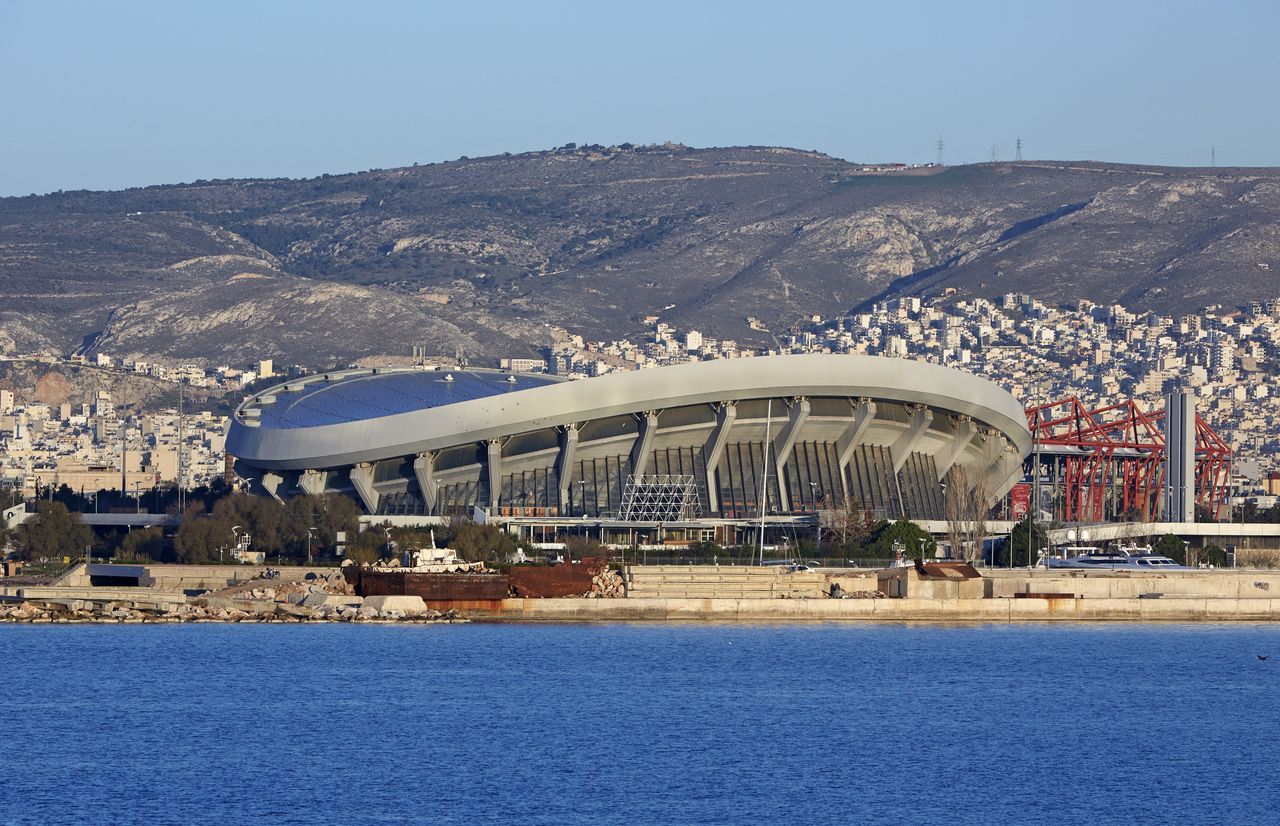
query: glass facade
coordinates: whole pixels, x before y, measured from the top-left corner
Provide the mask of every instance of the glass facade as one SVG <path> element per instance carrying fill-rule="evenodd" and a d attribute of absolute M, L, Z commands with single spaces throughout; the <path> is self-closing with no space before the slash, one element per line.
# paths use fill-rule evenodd
<path fill-rule="evenodd" d="M 794 446 L 792 455 L 785 469 L 792 510 L 810 511 L 832 507 L 843 500 L 843 486 L 841 482 L 837 446 L 832 442 L 799 442 Z"/>
<path fill-rule="evenodd" d="M 568 515 L 603 516 L 616 516 L 620 509 L 622 493 L 627 475 L 631 472 L 630 458 L 626 454 L 576 462 L 570 483 Z"/>

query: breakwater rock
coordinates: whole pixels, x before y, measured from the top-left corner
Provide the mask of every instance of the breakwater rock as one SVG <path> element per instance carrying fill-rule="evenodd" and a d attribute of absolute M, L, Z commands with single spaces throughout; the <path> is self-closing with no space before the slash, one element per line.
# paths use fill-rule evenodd
<path fill-rule="evenodd" d="M 469 621 L 457 611 L 440 611 L 408 605 L 377 605 L 353 604 L 307 606 L 283 602 L 268 602 L 241 600 L 210 600 L 198 599 L 190 603 L 140 607 L 117 602 L 96 603 L 86 600 L 30 601 L 0 606 L 0 622 L 51 623 L 182 623 L 186 622 L 281 623 L 322 622 L 454 623 Z"/>

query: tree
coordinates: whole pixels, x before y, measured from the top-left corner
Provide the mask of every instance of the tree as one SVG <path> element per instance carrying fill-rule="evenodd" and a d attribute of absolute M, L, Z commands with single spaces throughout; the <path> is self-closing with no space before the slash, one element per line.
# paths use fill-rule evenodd
<path fill-rule="evenodd" d="M 608 556 L 608 549 L 598 541 L 590 537 L 576 534 L 571 534 L 564 537 L 565 549 L 565 556 L 569 559 L 580 559 L 588 557 L 594 557 L 603 558 Z"/>
<path fill-rule="evenodd" d="M 821 543 L 827 550 L 837 550 L 842 555 L 855 553 L 870 541 L 876 529 L 876 523 L 872 512 L 864 509 L 861 503 L 847 496 L 832 508 L 819 512 L 819 534 Z"/>
<path fill-rule="evenodd" d="M 934 555 L 935 543 L 931 535 L 918 525 L 904 517 L 892 523 L 885 521 L 879 523 L 875 536 L 867 548 L 876 558 L 889 559 L 894 557 L 896 548 L 901 547 L 908 557 L 921 556 L 923 559 Z"/>
<path fill-rule="evenodd" d="M 944 510 L 952 556 L 970 562 L 982 559 L 987 530 L 987 520 L 993 499 L 985 475 L 980 473 L 971 474 L 963 465 L 955 465 L 947 475 L 947 483 L 944 496 Z"/>
<path fill-rule="evenodd" d="M 347 556 L 356 563 L 371 564 L 385 557 L 387 552 L 385 536 L 380 528 L 371 528 L 355 536 L 355 541 L 347 547 Z"/>
<path fill-rule="evenodd" d="M 191 564 L 204 564 L 226 560 L 223 550 L 229 551 L 234 548 L 233 524 L 220 517 L 205 514 L 203 504 L 198 502 L 188 508 L 183 515 L 181 524 L 173 540 L 175 555 L 179 562 Z"/>
<path fill-rule="evenodd" d="M 298 496 L 287 501 L 280 516 L 279 531 L 279 544 L 298 558 L 304 557 L 307 551 L 307 537 L 310 532 L 312 556 L 317 556 L 336 549 L 338 533 L 345 532 L 353 543 L 359 530 L 360 508 L 351 498 L 337 494 L 327 494 L 320 496 Z"/>
<path fill-rule="evenodd" d="M 1196 564 L 1206 564 L 1216 568 L 1220 568 L 1225 566 L 1227 562 L 1227 557 L 1225 549 L 1215 543 L 1209 543 L 1197 553 L 1194 554 Z"/>
<path fill-rule="evenodd" d="M 78 515 L 71 514 L 62 502 L 43 501 L 38 504 L 35 518 L 28 520 L 18 527 L 14 537 L 20 559 L 31 561 L 41 558 L 54 558 L 64 556 L 76 557 L 83 554 L 86 547 L 94 544 L 94 537 L 90 528 L 81 522 Z"/>
<path fill-rule="evenodd" d="M 1178 536 L 1171 534 L 1164 534 L 1151 545 L 1153 553 L 1165 556 L 1181 564 L 1186 564 L 1187 544 Z"/>
<path fill-rule="evenodd" d="M 1029 514 L 1014 526 L 1012 533 L 1012 548 L 1008 541 L 1001 544 L 996 564 L 1023 566 L 1028 565 L 1028 557 L 1033 561 L 1038 560 L 1039 554 L 1049 548 L 1046 532 L 1038 523 L 1033 523 Z M 1010 560 L 1010 552 L 1012 552 L 1012 564 Z"/>
<path fill-rule="evenodd" d="M 449 545 L 461 559 L 469 562 L 484 561 L 505 561 L 514 555 L 518 547 L 513 537 L 493 525 L 480 525 L 468 519 L 454 525 Z"/>
<path fill-rule="evenodd" d="M 251 534 L 251 549 L 277 555 L 283 548 L 281 528 L 283 519 L 283 507 L 273 499 L 245 494 L 234 494 L 217 501 L 212 512 L 214 518 L 233 526 L 238 524 Z"/>
<path fill-rule="evenodd" d="M 157 526 L 129 531 L 121 541 L 112 558 L 117 562 L 145 562 L 158 561 L 168 555 L 170 544 L 164 537 L 162 529 Z"/>

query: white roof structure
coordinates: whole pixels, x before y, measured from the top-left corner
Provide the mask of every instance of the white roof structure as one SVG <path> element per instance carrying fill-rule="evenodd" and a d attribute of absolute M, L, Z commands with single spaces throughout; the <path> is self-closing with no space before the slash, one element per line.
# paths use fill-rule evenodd
<path fill-rule="evenodd" d="M 561 516 L 618 513 L 628 478 L 659 474 L 693 475 L 699 482 L 702 514 L 730 516 L 760 510 L 760 490 L 764 487 L 770 512 L 790 512 L 852 497 L 887 518 L 905 511 L 921 518 L 939 518 L 942 484 L 953 467 L 965 467 L 969 479 L 983 478 L 996 496 L 1013 483 L 1032 444 L 1021 403 L 994 383 L 960 371 L 924 362 L 863 356 L 815 354 L 709 361 L 564 382 L 548 376 L 481 370 L 380 369 L 343 371 L 280 384 L 245 400 L 235 412 L 226 444 L 240 471 L 279 499 L 304 492 L 355 491 L 371 513 L 469 513 L 471 507 L 540 509 Z"/>

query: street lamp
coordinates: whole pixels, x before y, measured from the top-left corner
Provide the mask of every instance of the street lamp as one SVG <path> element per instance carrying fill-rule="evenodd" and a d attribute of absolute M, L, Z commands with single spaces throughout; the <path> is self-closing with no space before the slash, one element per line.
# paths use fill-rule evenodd
<path fill-rule="evenodd" d="M 578 483 L 580 490 L 580 500 L 582 511 L 582 515 L 585 519 L 587 515 L 587 509 L 585 497 L 585 479 L 579 479 Z"/>
<path fill-rule="evenodd" d="M 244 529 L 240 526 L 236 525 L 232 527 L 232 529 L 234 540 L 234 547 L 237 552 L 240 548 L 239 532 Z"/>
<path fill-rule="evenodd" d="M 307 562 L 309 566 L 312 562 L 311 545 L 312 537 L 316 530 L 316 527 L 307 527 Z"/>

